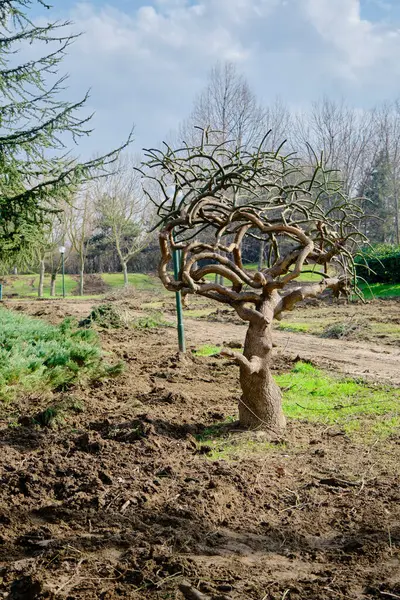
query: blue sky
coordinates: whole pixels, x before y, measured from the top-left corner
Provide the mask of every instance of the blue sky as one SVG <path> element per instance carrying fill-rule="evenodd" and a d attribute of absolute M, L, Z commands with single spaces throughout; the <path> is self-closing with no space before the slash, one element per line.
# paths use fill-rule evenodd
<path fill-rule="evenodd" d="M 271 103 L 278 97 L 294 109 L 304 109 L 323 95 L 341 99 L 358 108 L 368 108 L 379 102 L 400 97 L 400 0 L 107 0 L 87 0 L 83 2 L 72 0 L 54 0 L 54 8 L 50 11 L 34 8 L 35 17 L 70 18 L 84 34 L 74 46 L 65 62 L 64 69 L 71 74 L 69 96 L 78 98 L 89 86 L 92 90 L 88 109 L 97 112 L 94 119 L 95 133 L 80 146 L 83 155 L 107 151 L 124 139 L 131 125 L 135 123 L 135 143 L 132 151 L 138 151 L 144 146 L 158 144 L 190 111 L 193 100 L 206 83 L 208 73 L 216 61 L 233 60 L 246 77 L 262 103 Z"/>

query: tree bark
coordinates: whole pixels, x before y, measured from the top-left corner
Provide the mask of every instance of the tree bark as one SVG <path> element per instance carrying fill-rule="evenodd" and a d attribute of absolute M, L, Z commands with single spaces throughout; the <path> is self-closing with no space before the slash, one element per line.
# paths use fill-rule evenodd
<path fill-rule="evenodd" d="M 45 272 L 45 260 L 41 258 L 40 263 L 39 280 L 38 293 L 38 297 L 41 298 L 43 297 L 44 280 Z"/>
<path fill-rule="evenodd" d="M 55 272 L 51 273 L 50 290 L 50 296 L 53 297 L 56 295 L 56 291 L 55 293 L 56 287 L 56 278 L 57 274 L 58 273 Z"/>
<path fill-rule="evenodd" d="M 282 408 L 282 395 L 270 372 L 270 365 L 272 346 L 271 326 L 250 322 L 246 336 L 242 361 L 238 360 L 240 368 L 240 382 L 242 390 L 242 397 L 239 404 L 239 417 L 240 425 L 249 429 L 267 429 L 279 434 L 283 431 L 286 425 L 286 421 Z"/>
<path fill-rule="evenodd" d="M 124 279 L 124 287 L 126 287 L 129 285 L 128 274 L 127 263 L 124 261 L 120 261 L 122 262 L 122 266 Z"/>
<path fill-rule="evenodd" d="M 80 269 L 80 274 L 79 272 L 80 277 L 79 282 L 79 295 L 82 296 L 84 295 L 84 266 L 85 265 L 81 264 Z"/>
<path fill-rule="evenodd" d="M 263 267 L 264 259 L 265 243 L 264 241 L 260 241 L 259 252 L 258 266 L 258 270 L 261 271 Z"/>

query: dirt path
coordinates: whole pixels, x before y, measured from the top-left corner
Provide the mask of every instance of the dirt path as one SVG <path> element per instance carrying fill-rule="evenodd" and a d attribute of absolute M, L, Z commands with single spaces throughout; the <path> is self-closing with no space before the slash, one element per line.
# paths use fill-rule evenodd
<path fill-rule="evenodd" d="M 276 351 L 285 356 L 294 357 L 298 356 L 302 359 L 310 360 L 325 367 L 337 369 L 345 373 L 394 385 L 400 385 L 400 349 L 382 345 L 372 347 L 366 343 L 321 338 L 309 335 L 274 331 L 274 341 L 277 345 Z M 185 323 L 188 343 L 198 345 L 208 343 L 219 344 L 232 341 L 244 342 L 245 326 L 229 323 L 212 322 L 186 319 Z"/>

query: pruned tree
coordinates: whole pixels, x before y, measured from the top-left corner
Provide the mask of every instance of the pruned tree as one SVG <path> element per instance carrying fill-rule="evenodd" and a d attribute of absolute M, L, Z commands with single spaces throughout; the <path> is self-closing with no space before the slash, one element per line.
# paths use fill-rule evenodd
<path fill-rule="evenodd" d="M 128 263 L 148 245 L 154 235 L 149 232 L 153 212 L 153 207 L 145 196 L 141 187 L 139 174 L 134 168 L 135 162 L 131 157 L 121 155 L 115 166 L 111 175 L 94 186 L 92 192 L 93 204 L 97 213 L 97 227 L 103 240 L 111 244 L 115 249 L 118 256 L 124 277 L 124 286 L 129 285 L 128 272 Z"/>
<path fill-rule="evenodd" d="M 148 150 L 142 172 L 158 182 L 162 199 L 158 206 L 161 256 L 159 275 L 165 287 L 172 292 L 180 291 L 184 294 L 196 294 L 231 306 L 248 325 L 243 355 L 226 349 L 222 353 L 239 364 L 242 396 L 239 406 L 240 424 L 245 427 L 270 429 L 278 433 L 286 426 L 281 404 L 281 392 L 271 376 L 270 367 L 272 344 L 272 319 L 281 319 L 283 313 L 293 309 L 298 302 L 309 296 L 317 296 L 329 288 L 335 295 L 346 294 L 356 274 L 351 249 L 360 236 L 354 224 L 359 218 L 359 208 L 342 192 L 342 186 L 324 166 L 322 160 L 317 160 L 313 166 L 303 164 L 293 155 L 285 156 L 281 150 L 265 151 L 266 140 L 253 152 L 244 148 L 234 149 L 227 143 L 209 143 L 205 133 L 200 144 L 176 149 L 166 146 L 164 150 Z M 246 271 L 242 261 L 242 245 L 248 235 L 264 241 L 268 248 L 268 264 L 258 272 Z M 294 283 L 309 262 L 322 279 L 318 283 L 303 285 Z M 180 250 L 182 258 L 178 279 L 169 274 L 172 250 Z M 225 286 L 205 279 L 208 274 L 219 274 L 229 283 Z M 330 263 L 337 264 L 337 276 L 328 276 L 323 267 Z M 213 242 L 207 234 L 211 229 L 214 233 Z M 167 191 L 173 185 L 173 198 Z"/>

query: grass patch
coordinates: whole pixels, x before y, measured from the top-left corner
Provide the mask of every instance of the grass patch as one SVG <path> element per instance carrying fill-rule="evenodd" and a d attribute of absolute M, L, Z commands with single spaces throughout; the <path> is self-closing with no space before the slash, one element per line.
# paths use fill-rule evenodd
<path fill-rule="evenodd" d="M 128 276 L 129 285 L 138 290 L 162 290 L 164 289 L 160 280 L 156 277 L 140 273 L 129 273 Z M 124 286 L 124 282 L 123 273 L 103 273 L 101 276 L 105 283 L 113 288 L 119 288 Z"/>
<path fill-rule="evenodd" d="M 53 326 L 41 320 L 0 308 L 0 401 L 13 400 L 26 393 L 40 393 L 48 391 L 62 391 L 85 380 L 97 378 L 107 374 L 114 374 L 121 370 L 121 366 L 109 367 L 103 362 L 102 353 L 95 331 L 77 329 L 69 318 L 58 326 Z"/>
<path fill-rule="evenodd" d="M 29 297 L 37 297 L 38 293 L 39 275 L 30 274 L 26 275 L 10 276 L 5 276 L 0 278 L 3 283 L 3 293 L 4 297 L 12 296 Z M 73 292 L 77 287 L 77 281 L 71 275 L 65 275 L 65 287 L 67 296 L 71 296 Z M 43 297 L 50 298 L 50 275 L 45 275 L 44 282 L 44 288 Z M 56 285 L 55 292 L 58 297 L 62 296 L 62 277 L 59 275 L 56 280 Z"/>
<path fill-rule="evenodd" d="M 158 311 L 154 311 L 149 314 L 134 320 L 133 322 L 133 326 L 138 329 L 153 329 L 161 327 L 174 327 L 173 323 L 166 321 L 162 312 Z"/>
<path fill-rule="evenodd" d="M 289 418 L 300 419 L 327 424 L 336 424 L 343 428 L 348 434 L 365 439 L 386 437 L 394 432 L 400 425 L 400 390 L 381 386 L 372 386 L 355 379 L 335 377 L 305 363 L 297 363 L 291 372 L 276 377 L 277 382 L 284 391 L 284 411 Z"/>
<path fill-rule="evenodd" d="M 196 356 L 211 356 L 219 354 L 221 350 L 221 348 L 222 347 L 209 344 L 204 344 L 206 345 L 201 346 L 195 350 L 191 352 Z"/>
<path fill-rule="evenodd" d="M 205 308 L 203 309 L 185 309 L 184 314 L 185 317 L 190 318 L 203 318 L 211 314 L 215 309 L 213 308 Z"/>
<path fill-rule="evenodd" d="M 293 323 L 281 322 L 277 327 L 278 330 L 282 331 L 286 331 L 300 333 L 309 333 L 313 327 L 309 324 L 305 323 Z"/>
<path fill-rule="evenodd" d="M 241 458 L 271 451 L 283 446 L 283 444 L 273 444 L 260 438 L 253 432 L 237 433 L 230 431 L 230 427 L 237 419 L 233 416 L 228 416 L 225 420 L 205 428 L 203 432 L 195 437 L 199 444 L 199 452 L 206 455 L 209 460 L 238 460 Z"/>

